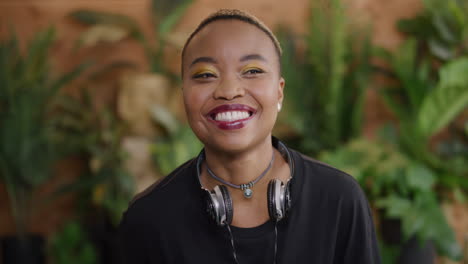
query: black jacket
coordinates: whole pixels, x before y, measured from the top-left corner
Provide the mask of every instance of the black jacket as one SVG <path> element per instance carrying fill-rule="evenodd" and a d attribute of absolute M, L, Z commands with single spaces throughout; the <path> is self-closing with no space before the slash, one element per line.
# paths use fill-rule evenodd
<path fill-rule="evenodd" d="M 372 217 L 366 198 L 357 182 L 349 175 L 334 168 L 304 156 L 297 152 L 289 149 L 294 169 L 291 185 L 292 206 L 287 218 L 278 223 L 277 263 L 352 264 L 379 264 L 380 260 Z M 235 263 L 229 234 L 226 228 L 216 226 L 209 218 L 204 209 L 205 203 L 196 174 L 196 158 L 185 163 L 169 175 L 146 190 L 135 198 L 124 215 L 120 228 L 121 235 L 124 242 L 124 253 L 128 263 L 143 264 L 218 263 Z M 275 224 L 269 221 L 259 226 L 252 228 L 243 228 L 231 227 L 239 264 L 257 263 L 273 263 L 275 239 Z"/>

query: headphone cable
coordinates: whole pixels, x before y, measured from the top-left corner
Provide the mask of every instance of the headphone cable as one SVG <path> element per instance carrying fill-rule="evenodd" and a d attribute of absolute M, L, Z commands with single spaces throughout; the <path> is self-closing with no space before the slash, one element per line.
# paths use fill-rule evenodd
<path fill-rule="evenodd" d="M 277 254 L 277 236 L 278 238 L 277 225 L 278 221 L 275 221 L 275 238 L 274 253 L 274 259 L 273 264 L 274 264 L 278 263 L 276 262 Z"/>
<path fill-rule="evenodd" d="M 231 243 L 231 244 L 233 251 L 233 256 L 236 264 L 239 264 L 239 262 L 238 262 L 235 248 L 233 235 L 232 234 L 229 224 L 226 224 L 227 228 L 229 232 Z"/>
<path fill-rule="evenodd" d="M 235 261 L 236 264 L 239 264 L 237 257 L 236 251 L 235 249 L 234 238 L 229 224 L 226 225 L 230 236 L 231 245 L 233 250 L 233 257 Z M 278 236 L 277 227 L 277 221 L 275 221 L 275 236 L 274 253 L 274 257 L 273 264 L 275 264 L 278 262 L 276 261 L 277 255 L 277 240 Z"/>

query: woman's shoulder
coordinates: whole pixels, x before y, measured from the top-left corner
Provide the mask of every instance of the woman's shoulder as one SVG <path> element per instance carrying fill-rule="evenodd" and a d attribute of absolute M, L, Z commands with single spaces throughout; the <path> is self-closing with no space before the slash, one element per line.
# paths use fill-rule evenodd
<path fill-rule="evenodd" d="M 329 164 L 320 161 L 305 155 L 295 150 L 296 162 L 300 168 L 298 172 L 302 174 L 302 183 L 310 186 L 317 190 L 323 191 L 330 195 L 336 194 L 338 196 L 347 196 L 347 198 L 357 198 L 359 199 L 366 198 L 357 180 L 351 175 Z"/>
<path fill-rule="evenodd" d="M 170 195 L 175 195 L 181 192 L 177 192 L 176 189 L 182 185 L 184 185 L 184 180 L 190 177 L 184 177 L 188 174 L 192 174 L 194 159 L 191 159 L 181 165 L 166 176 L 161 178 L 148 187 L 144 190 L 134 196 L 134 197 L 129 203 L 128 210 L 134 207 L 146 207 L 147 203 L 152 207 L 156 207 L 159 203 L 164 204 L 168 204 L 164 201 L 171 199 Z"/>

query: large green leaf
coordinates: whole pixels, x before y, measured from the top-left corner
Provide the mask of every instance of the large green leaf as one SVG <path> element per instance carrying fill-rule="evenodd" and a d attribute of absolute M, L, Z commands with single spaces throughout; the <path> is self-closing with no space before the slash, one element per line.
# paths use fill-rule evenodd
<path fill-rule="evenodd" d="M 153 16 L 155 17 L 156 21 L 160 21 L 164 19 L 172 13 L 181 6 L 182 6 L 188 3 L 188 2 L 192 2 L 192 0 L 152 0 L 151 4 Z"/>
<path fill-rule="evenodd" d="M 202 144 L 194 134 L 190 127 L 179 125 L 177 131 L 169 135 L 168 137 L 160 138 L 151 146 L 151 150 L 153 158 L 159 170 L 163 175 L 167 175 L 176 168 L 189 159 L 194 157 L 199 153 L 203 146 Z"/>
<path fill-rule="evenodd" d="M 451 86 L 463 86 L 468 87 L 468 75 L 466 74 L 468 69 L 468 57 L 463 57 L 458 59 L 451 62 L 440 69 L 440 86 L 444 87 Z"/>
<path fill-rule="evenodd" d="M 72 18 L 82 23 L 90 25 L 110 25 L 118 27 L 132 35 L 140 41 L 147 41 L 139 26 L 137 22 L 132 18 L 128 16 L 120 14 L 109 12 L 105 12 L 93 10 L 85 9 L 81 9 L 73 11 L 69 14 Z"/>
<path fill-rule="evenodd" d="M 468 106 L 468 78 L 466 74 L 468 71 L 468 58 L 463 58 L 454 61 L 448 64 L 441 69 L 441 78 L 438 86 L 425 97 L 419 112 L 418 120 L 420 129 L 425 137 L 429 137 L 436 133 L 454 119 L 458 113 Z"/>
<path fill-rule="evenodd" d="M 411 202 L 412 201 L 407 198 L 399 196 L 395 194 L 392 194 L 388 196 L 388 197 L 377 200 L 375 204 L 378 208 L 382 208 L 386 210 L 386 216 L 390 218 L 397 219 L 402 218 L 406 215 L 412 210 L 412 206 Z"/>
<path fill-rule="evenodd" d="M 430 191 L 434 184 L 436 179 L 436 177 L 433 172 L 426 167 L 419 164 L 410 164 L 412 165 L 408 167 L 406 171 L 406 178 L 408 186 L 412 188 L 413 190 Z"/>
<path fill-rule="evenodd" d="M 191 0 L 186 0 L 178 6 L 174 8 L 171 12 L 165 15 L 164 19 L 160 21 L 158 28 L 158 29 L 160 36 L 165 37 L 179 20 L 183 15 L 192 2 Z"/>
<path fill-rule="evenodd" d="M 104 24 L 108 24 L 121 26 L 129 29 L 134 30 L 138 28 L 136 21 L 129 17 L 124 15 L 110 12 L 105 12 L 86 9 L 80 9 L 72 12 L 69 15 L 73 18 L 82 23 L 90 25 Z"/>

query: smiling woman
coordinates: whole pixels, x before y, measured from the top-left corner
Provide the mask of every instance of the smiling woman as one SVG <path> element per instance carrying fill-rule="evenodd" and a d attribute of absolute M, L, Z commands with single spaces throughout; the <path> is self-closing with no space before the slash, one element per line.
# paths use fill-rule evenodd
<path fill-rule="evenodd" d="M 336 169 L 307 157 L 289 148 L 271 134 L 282 104 L 285 81 L 281 76 L 280 64 L 281 50 L 278 42 L 270 30 L 253 16 L 237 10 L 221 10 L 204 20 L 187 40 L 183 51 L 182 62 L 183 94 L 186 113 L 192 130 L 205 146 L 199 156 L 189 161 L 136 197 L 129 207 L 121 223 L 121 231 L 127 263 L 343 263 L 380 263 L 372 219 L 368 204 L 359 186 L 352 177 Z"/>

